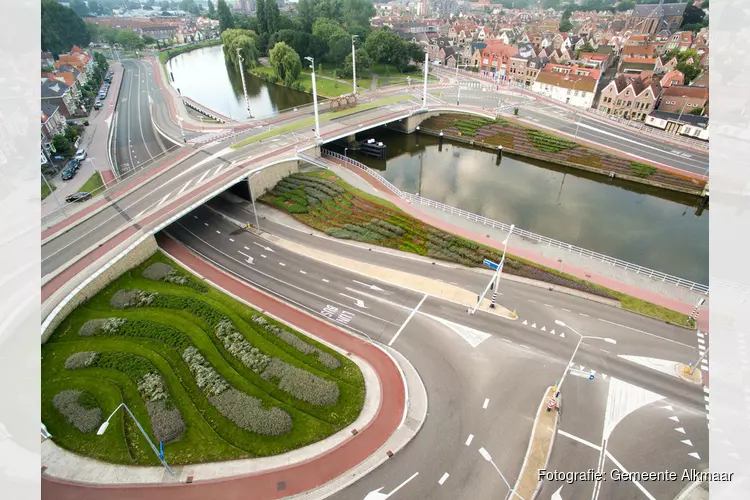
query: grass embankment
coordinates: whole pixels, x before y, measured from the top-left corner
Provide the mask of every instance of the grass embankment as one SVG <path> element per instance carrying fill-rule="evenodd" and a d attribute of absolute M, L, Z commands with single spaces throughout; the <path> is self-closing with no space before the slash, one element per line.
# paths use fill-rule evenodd
<path fill-rule="evenodd" d="M 391 203 L 359 190 L 348 184 L 331 172 L 326 171 L 292 175 L 283 179 L 259 200 L 285 211 L 298 220 L 333 237 L 358 241 L 396 249 L 460 264 L 470 267 L 481 267 L 484 258 L 499 262 L 501 255 L 497 250 L 451 234 L 428 225 L 410 216 Z M 511 255 L 506 257 L 504 272 L 569 288 L 620 301 L 622 308 L 683 326 L 688 326 L 687 316 L 657 305 L 629 296 Z"/>
<path fill-rule="evenodd" d="M 101 176 L 100 172 L 96 171 L 89 178 L 79 189 L 80 192 L 87 192 L 96 194 L 104 187 L 104 183 Z"/>
<path fill-rule="evenodd" d="M 49 186 L 47 184 L 43 179 L 41 182 L 41 199 L 43 200 L 48 196 L 55 190 L 56 190 L 56 186 L 50 183 Z M 51 191 L 50 189 L 51 186 Z"/>
<path fill-rule="evenodd" d="M 352 93 L 353 89 L 352 85 L 343 83 L 325 78 L 321 78 L 320 75 L 316 75 L 316 90 L 319 96 L 328 97 L 337 97 L 343 95 Z M 272 68 L 268 66 L 258 65 L 249 72 L 264 80 L 277 85 L 284 86 L 283 82 L 278 81 L 275 76 Z M 297 82 L 301 85 L 301 91 L 312 93 L 312 77 L 310 73 L 302 72 Z"/>
<path fill-rule="evenodd" d="M 307 117 L 278 127 L 243 140 L 231 146 L 234 150 L 258 141 L 281 134 L 305 128 L 315 123 L 314 117 Z M 349 115 L 381 106 L 410 99 L 410 95 L 395 95 L 377 101 L 361 104 L 353 108 L 325 113 L 319 116 L 320 123 L 322 123 Z"/>
<path fill-rule="evenodd" d="M 160 62 L 164 65 L 170 58 L 178 55 L 184 53 L 194 50 L 206 47 L 218 45 L 222 43 L 220 39 L 215 40 L 208 40 L 188 45 L 175 48 L 170 50 L 166 50 L 162 51 L 158 54 Z"/>
<path fill-rule="evenodd" d="M 460 137 L 494 147 L 503 146 L 504 150 L 524 156 L 528 156 L 564 165 L 578 166 L 607 175 L 612 171 L 617 175 L 657 182 L 661 185 L 679 190 L 688 190 L 700 194 L 705 181 L 679 175 L 645 163 L 634 161 L 590 147 L 584 146 L 572 140 L 503 119 L 471 118 L 454 114 L 445 114 L 425 120 L 421 125 L 421 129 L 427 131 L 443 131 L 445 137 Z"/>
<path fill-rule="evenodd" d="M 104 436 L 95 435 L 100 424 L 122 401 L 127 404 L 152 438 L 164 441 L 167 460 L 173 465 L 279 454 L 309 444 L 331 435 L 356 419 L 364 402 L 364 379 L 358 367 L 351 360 L 195 279 L 160 252 L 141 265 L 123 275 L 69 315 L 42 348 L 42 418 L 58 445 L 77 453 L 97 459 L 120 464 L 154 465 L 159 464 L 130 418 L 118 412 Z"/>

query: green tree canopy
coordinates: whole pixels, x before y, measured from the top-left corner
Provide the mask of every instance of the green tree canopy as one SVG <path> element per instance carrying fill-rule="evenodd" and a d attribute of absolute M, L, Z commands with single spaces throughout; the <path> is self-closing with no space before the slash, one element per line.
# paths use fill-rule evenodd
<path fill-rule="evenodd" d="M 256 0 L 256 14 L 258 25 L 258 33 L 262 34 L 267 32 L 267 23 L 266 18 L 267 12 L 265 6 L 265 0 Z"/>
<path fill-rule="evenodd" d="M 237 29 L 228 29 L 221 33 L 221 39 L 223 43 L 223 49 L 226 61 L 231 64 L 234 68 L 238 67 L 238 58 L 237 49 L 240 48 L 244 63 L 244 70 L 253 69 L 258 64 L 259 53 L 257 45 L 257 34 L 253 31 Z"/>
<path fill-rule="evenodd" d="M 75 45 L 86 47 L 91 41 L 89 33 L 83 20 L 71 9 L 62 5 L 54 0 L 42 0 L 41 9 L 41 44 L 42 50 L 52 52 L 55 56 L 68 51 Z"/>
<path fill-rule="evenodd" d="M 215 7 L 212 1 L 210 0 L 208 0 L 207 6 L 208 10 L 208 15 L 210 16 L 214 16 L 216 12 Z"/>
<path fill-rule="evenodd" d="M 356 69 L 358 75 L 362 75 L 362 71 L 371 67 L 373 63 L 371 58 L 364 48 L 356 49 Z M 343 78 L 352 78 L 352 56 L 349 52 L 344 61 L 344 65 L 339 74 Z"/>
<path fill-rule="evenodd" d="M 263 33 L 271 34 L 275 33 L 279 29 L 280 19 L 280 12 L 276 0 L 268 0 L 265 4 L 265 11 L 266 31 Z"/>
<path fill-rule="evenodd" d="M 342 28 L 338 22 L 327 18 L 319 18 L 314 22 L 312 34 L 317 37 L 322 41 L 327 44 L 336 36 L 348 36 L 348 32 Z"/>
<path fill-rule="evenodd" d="M 570 20 L 572 13 L 569 6 L 563 13 L 561 19 L 559 26 L 559 31 L 562 33 L 568 32 L 572 30 L 573 26 Z"/>
<path fill-rule="evenodd" d="M 126 50 L 138 50 L 142 49 L 145 45 L 144 40 L 137 34 L 130 30 L 120 30 L 117 34 L 116 43 L 122 47 Z"/>
<path fill-rule="evenodd" d="M 634 9 L 635 7 L 635 2 L 631 0 L 626 0 L 621 2 L 616 6 L 616 10 L 622 12 Z"/>
<path fill-rule="evenodd" d="M 217 6 L 217 10 L 220 26 L 220 33 L 222 33 L 226 30 L 234 28 L 234 20 L 227 4 L 225 0 L 218 0 Z"/>
<path fill-rule="evenodd" d="M 298 80 L 301 72 L 301 63 L 299 55 L 288 45 L 284 42 L 278 42 L 269 52 L 269 61 L 276 77 L 288 86 L 292 84 Z"/>
<path fill-rule="evenodd" d="M 307 33 L 312 33 L 312 28 L 315 21 L 315 13 L 314 11 L 313 0 L 299 0 L 297 7 L 298 19 L 301 25 L 302 30 Z"/>
<path fill-rule="evenodd" d="M 71 0 L 69 4 L 71 9 L 80 17 L 84 17 L 89 15 L 89 8 L 86 3 L 82 0 Z"/>

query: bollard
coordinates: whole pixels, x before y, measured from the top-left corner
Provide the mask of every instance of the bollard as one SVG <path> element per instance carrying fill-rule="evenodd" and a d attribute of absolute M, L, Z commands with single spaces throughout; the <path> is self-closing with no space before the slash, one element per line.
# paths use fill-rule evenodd
<path fill-rule="evenodd" d="M 502 157 L 503 147 L 504 146 L 500 145 L 498 147 L 498 157 Z"/>

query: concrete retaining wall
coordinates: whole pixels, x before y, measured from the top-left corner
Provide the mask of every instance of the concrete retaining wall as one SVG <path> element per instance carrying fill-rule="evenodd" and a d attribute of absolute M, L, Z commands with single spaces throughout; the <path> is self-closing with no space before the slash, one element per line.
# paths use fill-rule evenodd
<path fill-rule="evenodd" d="M 249 179 L 250 186 L 254 197 L 257 199 L 264 194 L 274 186 L 283 178 L 294 173 L 299 172 L 298 160 L 291 160 L 291 161 L 280 163 L 271 167 L 263 169 Z"/>
<path fill-rule="evenodd" d="M 116 260 L 107 255 L 90 267 L 94 269 L 89 275 L 93 275 L 96 269 L 101 269 L 98 264 L 103 260 L 110 261 L 111 265 L 104 268 L 102 272 L 84 286 L 61 308 L 50 322 L 45 324 L 42 334 L 42 345 L 46 342 L 54 331 L 67 316 L 76 308 L 85 302 L 112 282 L 126 272 L 142 263 L 154 254 L 159 249 L 154 235 L 150 235 L 142 242 Z"/>

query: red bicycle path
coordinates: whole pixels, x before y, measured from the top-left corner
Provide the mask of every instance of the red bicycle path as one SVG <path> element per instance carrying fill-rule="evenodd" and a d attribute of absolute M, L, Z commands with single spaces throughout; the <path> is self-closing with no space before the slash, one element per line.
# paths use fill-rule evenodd
<path fill-rule="evenodd" d="M 367 172 L 342 160 L 331 157 L 325 157 L 330 161 L 334 162 L 354 173 L 362 178 L 378 191 L 386 195 L 387 199 L 402 210 L 425 223 L 456 235 L 484 244 L 501 251 L 503 247 L 502 243 L 484 234 L 480 234 L 431 216 L 422 211 L 395 195 L 378 180 Z M 625 294 L 689 315 L 694 305 L 653 292 L 634 285 L 627 284 L 612 278 L 587 271 L 570 265 L 566 265 L 566 273 Z M 531 251 L 509 245 L 508 250 L 511 254 L 549 268 L 555 268 L 558 263 L 556 259 L 552 259 Z M 698 328 L 704 332 L 708 332 L 708 309 L 698 316 Z"/>
<path fill-rule="evenodd" d="M 258 308 L 343 349 L 363 359 L 371 365 L 377 374 L 381 385 L 382 397 L 380 406 L 373 420 L 356 434 L 340 445 L 318 457 L 302 463 L 261 473 L 222 479 L 202 481 L 196 476 L 192 484 L 128 485 L 88 485 L 66 482 L 54 478 L 42 476 L 42 498 L 58 500 L 121 500 L 128 499 L 151 500 L 198 500 L 215 499 L 228 500 L 253 498 L 258 499 L 275 499 L 308 491 L 333 480 L 359 464 L 379 449 L 400 425 L 405 405 L 405 392 L 399 369 L 391 358 L 377 347 L 348 334 L 328 323 L 292 307 L 219 270 L 196 256 L 183 246 L 167 236 L 159 236 L 158 245 L 182 265 Z"/>

